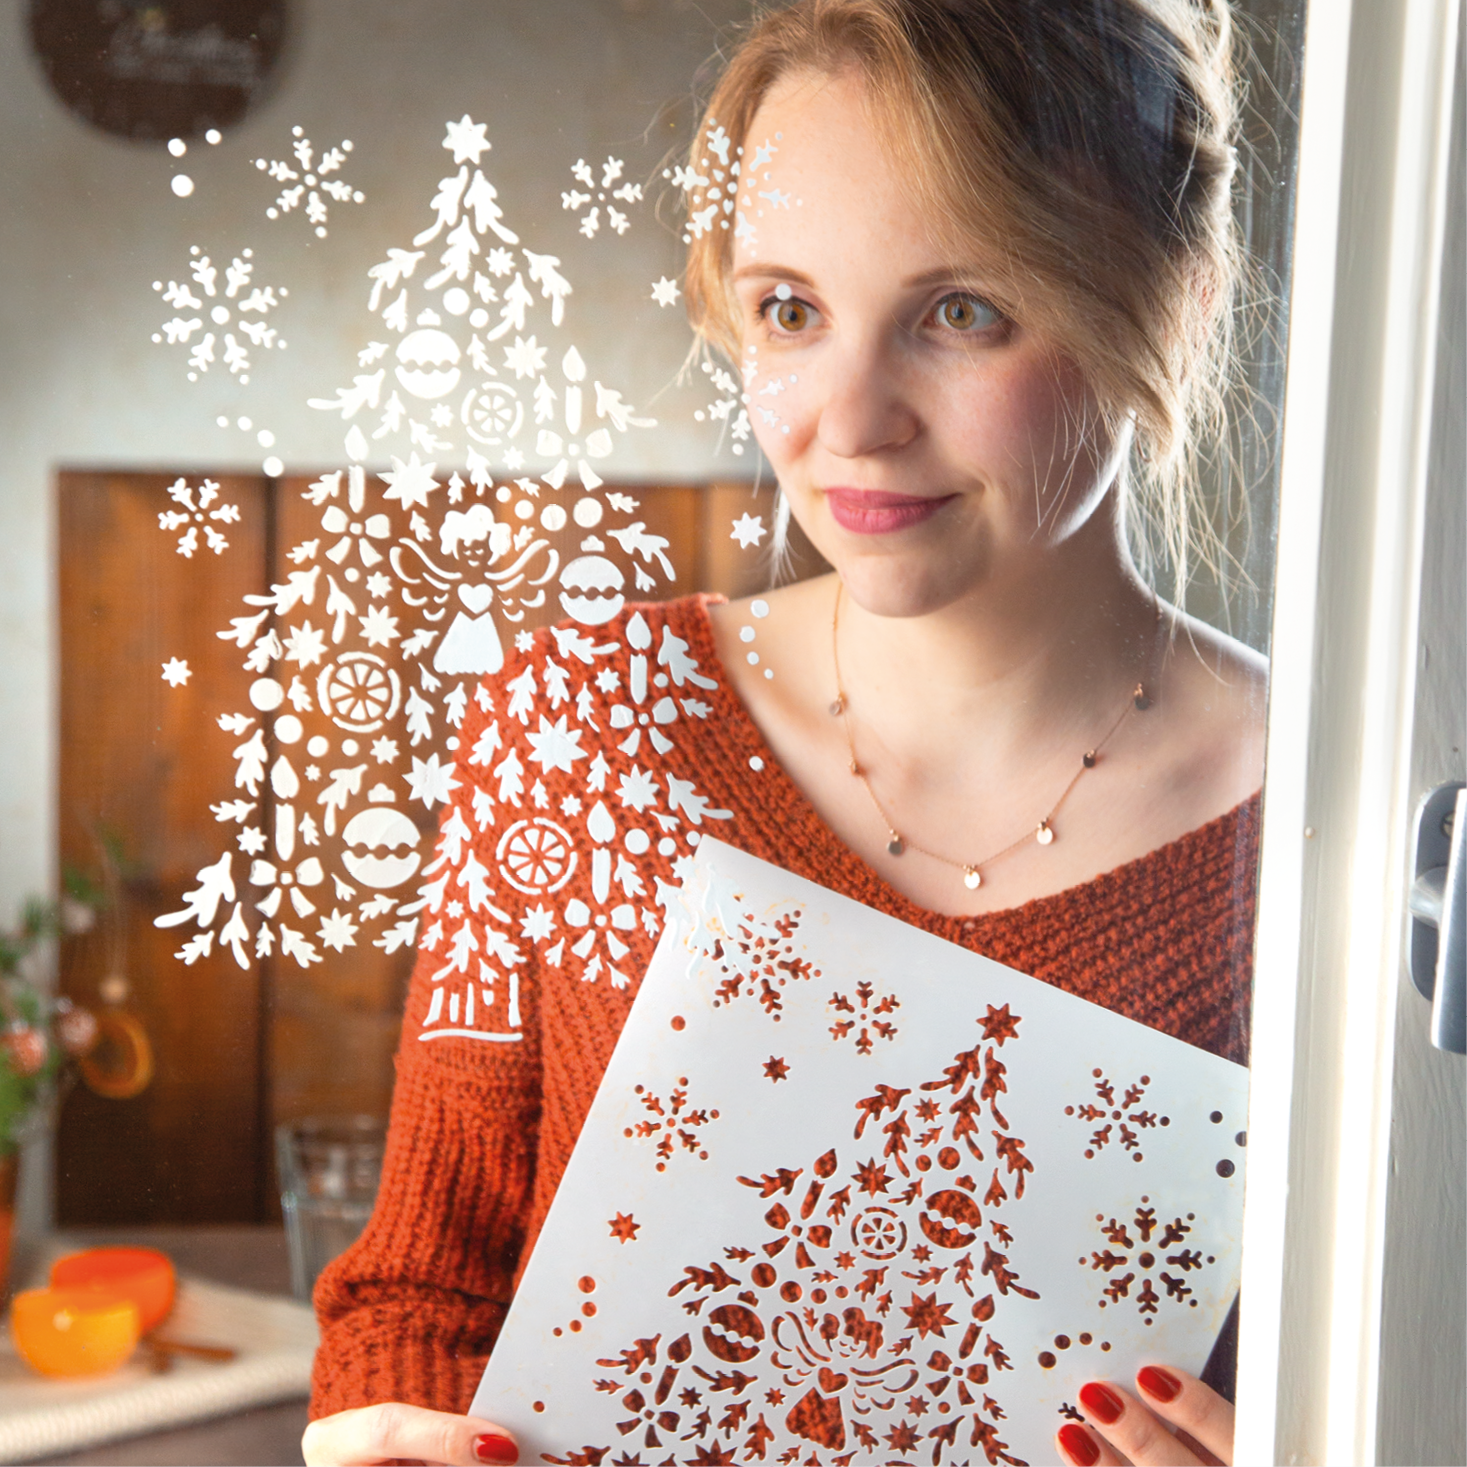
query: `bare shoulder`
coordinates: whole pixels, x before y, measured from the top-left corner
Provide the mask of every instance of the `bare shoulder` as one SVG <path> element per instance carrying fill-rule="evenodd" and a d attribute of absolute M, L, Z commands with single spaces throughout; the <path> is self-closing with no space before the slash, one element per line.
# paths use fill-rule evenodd
<path fill-rule="evenodd" d="M 1173 623 L 1161 680 L 1171 747 L 1188 780 L 1215 787 L 1215 797 L 1226 809 L 1246 798 L 1262 783 L 1265 744 L 1268 674 L 1267 659 L 1240 641 L 1192 617 L 1178 615 Z"/>

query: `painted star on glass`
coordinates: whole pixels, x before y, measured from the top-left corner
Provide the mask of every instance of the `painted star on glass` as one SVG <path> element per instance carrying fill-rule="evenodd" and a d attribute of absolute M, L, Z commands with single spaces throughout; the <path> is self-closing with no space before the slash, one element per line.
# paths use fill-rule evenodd
<path fill-rule="evenodd" d="M 492 145 L 486 140 L 486 124 L 473 122 L 467 113 L 457 122 L 447 122 L 446 134 L 442 147 L 451 150 L 454 164 L 460 164 L 470 161 L 477 164 L 482 153 L 490 149 Z"/>
<path fill-rule="evenodd" d="M 451 761 L 446 764 L 440 763 L 438 755 L 435 751 L 426 761 L 414 757 L 412 771 L 402 777 L 411 787 L 410 799 L 421 800 L 429 810 L 436 803 L 446 802 L 451 791 L 458 787 L 458 781 L 453 778 L 454 765 Z"/>
<path fill-rule="evenodd" d="M 733 523 L 730 538 L 738 542 L 742 549 L 759 544 L 766 532 L 761 517 L 746 513 Z"/>
<path fill-rule="evenodd" d="M 399 501 L 405 509 L 417 506 L 427 507 L 429 494 L 440 485 L 434 477 L 436 463 L 423 464 L 414 450 L 407 464 L 393 455 L 393 469 L 380 474 L 381 479 L 390 486 L 383 494 L 384 499 Z"/>
<path fill-rule="evenodd" d="M 556 769 L 572 772 L 574 761 L 588 757 L 578 746 L 582 730 L 568 730 L 566 715 L 562 715 L 553 726 L 542 713 L 538 732 L 527 734 L 526 738 L 532 749 L 531 760 L 539 763 L 546 772 Z"/>
<path fill-rule="evenodd" d="M 651 288 L 652 299 L 660 306 L 665 307 L 675 304 L 680 294 L 676 281 L 664 276 L 654 283 Z"/>

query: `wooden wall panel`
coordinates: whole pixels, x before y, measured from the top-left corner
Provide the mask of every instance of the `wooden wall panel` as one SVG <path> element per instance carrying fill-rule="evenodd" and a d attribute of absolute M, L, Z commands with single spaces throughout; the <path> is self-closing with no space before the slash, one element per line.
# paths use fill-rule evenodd
<path fill-rule="evenodd" d="M 152 918 L 174 907 L 239 828 L 213 820 L 209 805 L 234 798 L 232 748 L 243 740 L 217 728 L 220 711 L 256 714 L 267 738 L 267 768 L 285 756 L 301 783 L 292 807 L 315 827 L 298 841 L 290 866 L 315 855 L 329 872 L 341 871 L 349 821 L 329 818 L 327 794 L 338 771 L 363 770 L 346 815 L 357 814 L 368 791 L 412 820 L 422 862 L 428 861 L 439 813 L 410 802 L 403 755 L 452 752 L 456 737 L 442 710 L 443 685 L 475 678 L 434 671 L 434 656 L 462 603 L 476 615 L 484 604 L 474 556 L 454 557 L 418 521 L 425 561 L 399 549 L 419 572 L 436 557 L 442 576 L 415 607 L 398 575 L 373 583 L 370 561 L 413 537 L 411 516 L 381 498 L 377 482 L 354 511 L 345 476 L 273 480 L 220 478 L 223 501 L 240 505 L 227 552 L 181 557 L 158 521 L 173 475 L 66 474 L 60 480 L 61 726 L 62 856 L 68 863 L 96 867 L 95 830 L 115 832 L 135 868 L 126 885 L 126 976 L 159 1053 L 152 1089 L 131 1102 L 104 1102 L 79 1089 L 66 1102 L 59 1141 L 59 1215 L 66 1224 L 261 1220 L 278 1214 L 270 1133 L 277 1122 L 313 1114 L 386 1113 L 411 950 L 387 954 L 366 938 L 306 969 L 277 952 L 241 971 L 227 953 L 184 966 L 172 956 L 196 928 L 155 929 Z M 552 533 L 539 523 L 549 496 L 522 518 L 512 497 L 490 504 L 499 519 L 536 526 L 563 565 L 598 548 L 624 569 L 627 599 L 671 598 L 699 589 L 746 596 L 770 584 L 770 544 L 741 549 L 729 532 L 745 512 L 773 522 L 773 491 L 743 485 L 616 485 L 593 495 L 623 494 L 676 571 L 670 585 L 658 565 L 653 590 L 638 585 L 631 555 L 598 524 L 570 522 Z M 302 697 L 285 707 L 304 727 L 288 744 L 277 738 L 276 717 L 252 708 L 241 652 L 216 634 L 248 610 L 240 600 L 313 565 L 321 570 L 307 617 L 324 638 L 319 658 L 277 662 L 269 671 L 287 685 L 298 677 Z M 391 714 L 368 733 L 341 726 L 321 704 L 321 679 L 366 654 L 398 688 Z M 316 911 L 286 918 L 321 948 L 320 920 L 337 911 L 355 922 L 373 890 L 327 880 L 303 893 Z M 66 989 L 90 1003 L 109 968 L 108 930 L 66 945 Z M 518 631 L 564 619 L 557 576 L 549 578 L 540 607 L 520 608 L 518 596 L 494 597 L 495 623 L 505 646 Z M 421 623 L 438 628 L 428 647 L 404 653 L 401 632 L 362 623 L 373 607 L 403 628 Z M 432 728 L 409 729 L 405 703 L 412 687 L 429 696 Z M 264 898 L 242 853 L 233 864 L 239 897 L 249 904 Z M 161 664 L 173 656 L 187 660 L 193 676 L 177 691 L 161 681 Z M 266 782 L 249 822 L 273 832 L 277 802 Z M 795 531 L 796 571 L 822 566 Z M 367 517 L 386 509 L 391 526 L 368 533 Z M 570 509 L 585 499 L 570 485 L 556 501 Z M 387 895 L 409 896 L 415 877 Z"/>
<path fill-rule="evenodd" d="M 60 846 L 62 861 L 96 871 L 98 831 L 117 836 L 129 864 L 121 912 L 110 913 L 97 935 L 66 945 L 64 985 L 81 1002 L 95 1003 L 119 923 L 125 940 L 124 975 L 155 1047 L 157 1067 L 152 1087 L 132 1101 L 101 1100 L 79 1086 L 63 1106 L 58 1143 L 58 1213 L 62 1224 L 237 1221 L 257 1217 L 261 1209 L 259 976 L 216 952 L 187 967 L 172 957 L 193 928 L 157 929 L 152 919 L 175 906 L 199 868 L 217 859 L 224 829 L 214 821 L 208 805 L 231 796 L 234 740 L 216 725 L 219 710 L 248 707 L 248 675 L 223 651 L 214 633 L 239 613 L 241 596 L 264 589 L 264 482 L 220 477 L 221 503 L 238 503 L 241 521 L 224 526 L 230 547 L 219 555 L 198 548 L 191 563 L 176 552 L 178 534 L 159 529 L 159 511 L 177 509 L 165 492 L 175 475 L 61 474 L 59 483 L 60 617 Z M 164 661 L 184 659 L 193 673 L 185 686 L 172 688 L 160 677 Z"/>

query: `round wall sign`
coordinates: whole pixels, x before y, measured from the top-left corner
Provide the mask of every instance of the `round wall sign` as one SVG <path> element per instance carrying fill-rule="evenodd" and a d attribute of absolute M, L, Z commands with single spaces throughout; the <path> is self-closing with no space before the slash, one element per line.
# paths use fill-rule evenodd
<path fill-rule="evenodd" d="M 263 95 L 282 53 L 286 30 L 286 0 L 31 0 L 29 18 L 30 41 L 52 88 L 69 109 L 110 134 L 142 140 L 187 138 L 237 123 Z"/>

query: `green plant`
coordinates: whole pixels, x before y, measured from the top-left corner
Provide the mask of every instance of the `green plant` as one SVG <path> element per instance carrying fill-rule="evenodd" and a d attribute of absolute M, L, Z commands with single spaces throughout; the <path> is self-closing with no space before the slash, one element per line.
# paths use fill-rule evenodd
<path fill-rule="evenodd" d="M 94 1014 L 50 992 L 34 976 L 35 960 L 43 946 L 66 931 L 86 930 L 94 919 L 100 893 L 84 878 L 68 872 L 66 896 L 59 902 L 35 897 L 26 902 L 16 927 L 0 931 L 0 1157 L 16 1150 L 41 1115 L 67 1062 L 84 1057 L 97 1043 L 100 1028 Z"/>

